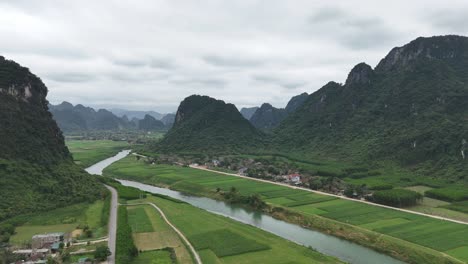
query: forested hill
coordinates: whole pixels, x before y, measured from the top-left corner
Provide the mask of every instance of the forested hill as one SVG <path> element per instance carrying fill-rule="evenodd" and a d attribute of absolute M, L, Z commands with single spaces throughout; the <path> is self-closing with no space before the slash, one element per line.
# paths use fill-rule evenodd
<path fill-rule="evenodd" d="M 46 100 L 47 88 L 39 78 L 29 72 L 29 70 L 12 61 L 7 60 L 0 55 L 0 158 L 7 159 L 24 160 L 44 164 L 58 162 L 62 160 L 71 160 L 68 150 L 65 146 L 61 132 L 48 111 L 48 104 Z"/>
<path fill-rule="evenodd" d="M 373 69 L 364 63 L 359 64 L 352 69 L 344 85 L 332 81 L 308 97 L 305 103 L 285 119 L 275 131 L 274 142 L 276 149 L 283 151 L 325 156 L 348 160 L 391 160 L 405 166 L 422 170 L 429 174 L 454 178 L 464 178 L 468 169 L 467 144 L 468 134 L 468 38 L 457 36 L 439 36 L 441 37 L 419 38 L 406 45 L 394 49 Z"/>
<path fill-rule="evenodd" d="M 43 82 L 26 68 L 19 65 L 0 56 L 0 184 L 1 188 L 0 197 L 0 220 L 19 214 L 54 208 L 72 203 L 96 199 L 102 189 L 96 180 L 75 166 L 64 142 L 63 136 L 48 110 L 48 103 L 46 99 L 47 89 Z"/>
<path fill-rule="evenodd" d="M 177 111 L 174 125 L 161 142 L 153 146 L 152 149 L 162 151 L 191 152 L 223 152 L 227 153 L 240 152 L 255 148 L 263 145 L 262 133 L 256 130 L 239 112 L 235 106 L 231 104 L 227 104 L 223 101 L 214 99 L 206 96 L 192 95 L 182 101 Z"/>

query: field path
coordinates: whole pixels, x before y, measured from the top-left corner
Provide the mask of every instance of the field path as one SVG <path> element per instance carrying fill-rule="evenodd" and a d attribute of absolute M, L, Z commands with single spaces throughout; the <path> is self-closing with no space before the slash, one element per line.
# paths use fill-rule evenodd
<path fill-rule="evenodd" d="M 154 203 L 148 202 L 144 203 L 135 203 L 127 204 L 132 206 L 135 205 L 150 205 L 156 209 L 160 214 L 167 224 L 183 239 L 185 243 L 193 254 L 195 258 L 197 264 L 202 264 L 201 258 L 200 257 L 192 245 L 182 232 L 169 221 L 163 211 L 157 206 Z"/>
<path fill-rule="evenodd" d="M 222 172 L 205 168 L 205 167 L 190 165 L 191 168 L 222 174 L 232 176 L 243 178 L 249 180 L 273 184 L 294 189 L 306 191 L 317 194 L 335 197 L 341 199 L 368 204 L 369 205 L 386 208 L 408 213 L 424 216 L 432 218 L 451 222 L 466 225 L 468 225 L 468 222 L 456 220 L 444 217 L 432 215 L 405 209 L 388 206 L 370 202 L 363 200 L 359 200 L 343 196 L 328 193 L 309 189 L 301 187 L 298 187 L 283 183 L 266 180 L 255 178 L 250 177 L 237 174 Z"/>
<path fill-rule="evenodd" d="M 117 227 L 117 218 L 118 200 L 118 196 L 117 192 L 114 188 L 107 185 L 104 186 L 110 191 L 112 196 L 111 199 L 110 211 L 108 227 L 108 246 L 111 252 L 111 254 L 108 258 L 107 264 L 115 264 L 116 239 Z"/>

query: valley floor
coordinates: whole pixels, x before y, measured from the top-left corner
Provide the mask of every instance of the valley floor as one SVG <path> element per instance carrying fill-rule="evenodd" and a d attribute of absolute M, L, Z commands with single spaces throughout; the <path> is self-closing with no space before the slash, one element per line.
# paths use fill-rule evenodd
<path fill-rule="evenodd" d="M 105 174 L 113 177 L 138 181 L 161 186 L 197 195 L 221 198 L 216 193 L 217 187 L 226 192 L 233 186 L 243 195 L 260 194 L 262 198 L 272 206 L 285 209 L 284 211 L 273 211 L 273 216 L 299 224 L 324 231 L 376 249 L 411 263 L 440 263 L 445 262 L 460 263 L 468 261 L 468 256 L 464 253 L 468 248 L 468 226 L 415 214 L 337 198 L 277 185 L 267 182 L 259 182 L 219 173 L 169 165 L 151 165 L 130 156 L 106 168 Z"/>

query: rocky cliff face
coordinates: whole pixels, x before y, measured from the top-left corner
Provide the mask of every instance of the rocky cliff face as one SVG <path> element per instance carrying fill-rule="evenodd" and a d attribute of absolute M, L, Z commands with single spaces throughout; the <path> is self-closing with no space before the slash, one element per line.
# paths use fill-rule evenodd
<path fill-rule="evenodd" d="M 49 163 L 71 158 L 64 144 L 64 139 L 57 125 L 48 111 L 48 103 L 46 99 L 47 89 L 43 82 L 26 68 L 12 61 L 7 60 L 3 57 L 0 58 L 0 158 L 12 159 L 22 159 L 42 163 Z"/>
<path fill-rule="evenodd" d="M 450 35 L 448 36 L 442 36 L 426 38 L 421 37 L 403 46 L 392 49 L 386 57 L 380 61 L 376 68 L 377 72 L 389 71 L 395 69 L 401 69 L 420 59 L 435 60 L 468 60 L 468 52 L 465 47 L 468 46 L 468 38 L 454 35 Z"/>
<path fill-rule="evenodd" d="M 349 74 L 345 83 L 346 86 L 357 85 L 362 85 L 369 84 L 374 74 L 374 72 L 372 68 L 368 65 L 364 63 L 360 63 L 353 68 Z"/>

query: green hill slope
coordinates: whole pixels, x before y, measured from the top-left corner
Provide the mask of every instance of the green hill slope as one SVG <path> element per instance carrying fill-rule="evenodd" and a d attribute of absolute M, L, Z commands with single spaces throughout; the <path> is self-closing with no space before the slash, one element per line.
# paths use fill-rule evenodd
<path fill-rule="evenodd" d="M 188 153 L 219 152 L 228 153 L 241 152 L 263 146 L 262 134 L 255 129 L 239 112 L 235 106 L 206 96 L 192 95 L 181 102 L 177 112 L 174 125 L 161 142 L 155 145 L 151 146 L 151 149 L 166 152 L 184 152 Z"/>
<path fill-rule="evenodd" d="M 350 73 L 344 85 L 331 82 L 309 96 L 306 102 L 286 119 L 282 123 L 275 131 L 274 140 L 275 148 L 280 151 L 305 153 L 312 157 L 325 156 L 352 161 L 390 160 L 406 167 L 418 170 L 431 175 L 457 179 L 467 177 L 468 157 L 465 158 L 468 136 L 468 38 L 456 36 L 444 36 L 442 37 L 419 38 L 404 46 L 392 50 L 378 65 L 375 70 L 363 63 L 357 65 Z"/>
<path fill-rule="evenodd" d="M 0 56 L 0 201 L 0 221 L 16 215 L 54 208 L 71 203 L 97 199 L 102 189 L 96 180 L 75 166 L 65 145 L 62 134 L 48 110 L 46 97 L 47 89 L 40 79 L 21 66 Z"/>

